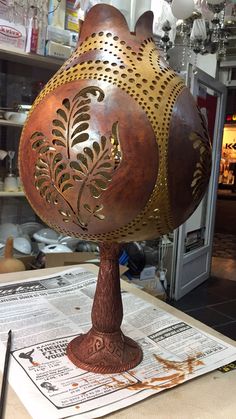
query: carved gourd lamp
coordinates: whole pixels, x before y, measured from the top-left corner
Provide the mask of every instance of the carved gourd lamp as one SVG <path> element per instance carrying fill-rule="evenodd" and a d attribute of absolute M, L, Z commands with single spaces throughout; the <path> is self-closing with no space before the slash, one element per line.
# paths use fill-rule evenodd
<path fill-rule="evenodd" d="M 120 328 L 123 316 L 120 286 L 118 258 L 121 244 L 125 242 L 152 239 L 172 231 L 189 217 L 203 197 L 209 179 L 211 158 L 209 139 L 204 120 L 184 82 L 168 66 L 160 56 L 152 38 L 152 12 L 147 12 L 138 19 L 134 34 L 130 33 L 124 17 L 116 8 L 100 3 L 90 10 L 83 24 L 77 49 L 48 83 L 35 101 L 25 125 L 20 142 L 20 171 L 26 195 L 35 212 L 52 228 L 64 234 L 98 242 L 100 246 L 100 266 L 92 313 L 92 327 L 88 333 L 79 336 L 70 342 L 67 351 L 68 356 L 73 363 L 86 370 L 102 373 L 119 372 L 134 368 L 142 359 L 142 351 L 134 341 L 124 335 Z"/>

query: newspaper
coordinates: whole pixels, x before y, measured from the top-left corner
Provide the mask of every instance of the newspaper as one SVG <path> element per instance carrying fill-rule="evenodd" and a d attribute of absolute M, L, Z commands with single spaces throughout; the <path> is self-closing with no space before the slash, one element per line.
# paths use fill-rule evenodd
<path fill-rule="evenodd" d="M 52 275 L 16 282 L 6 283 L 0 286 L 0 342 L 1 347 L 0 360 L 2 366 L 8 330 L 12 329 L 13 339 L 9 379 L 11 385 L 33 418 L 37 419 L 82 418 L 97 418 L 137 402 L 163 390 L 170 388 L 215 369 L 236 359 L 236 347 L 205 333 L 154 305 L 149 303 L 129 292 L 122 291 L 124 315 L 122 330 L 125 334 L 137 341 L 143 349 L 144 357 L 140 365 L 128 372 L 117 374 L 93 374 L 78 368 L 64 355 L 69 342 L 80 333 L 87 332 L 91 325 L 91 312 L 96 283 L 96 273 L 81 267 L 76 267 Z"/>

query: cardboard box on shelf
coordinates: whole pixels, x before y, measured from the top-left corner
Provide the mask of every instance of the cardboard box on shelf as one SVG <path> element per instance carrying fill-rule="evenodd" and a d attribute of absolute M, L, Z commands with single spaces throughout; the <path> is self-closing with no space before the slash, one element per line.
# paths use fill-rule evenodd
<path fill-rule="evenodd" d="M 96 253 L 90 252 L 74 252 L 72 253 L 49 253 L 45 255 L 45 268 L 60 267 L 64 267 L 74 265 L 87 263 L 91 263 L 97 265 L 99 265 L 100 261 L 99 257 Z M 128 269 L 126 266 L 120 265 L 120 275 L 122 276 Z"/>
<path fill-rule="evenodd" d="M 24 263 L 26 271 L 27 270 L 31 270 L 32 268 L 33 263 L 34 265 L 35 260 L 35 256 L 31 256 L 31 255 L 29 256 L 24 256 L 18 257 L 16 258 L 20 260 Z"/>
<path fill-rule="evenodd" d="M 88 262 L 91 263 L 98 264 L 99 260 L 96 254 L 91 252 L 75 252 L 71 253 L 47 253 L 45 256 L 45 268 L 64 266 L 74 265 Z"/>

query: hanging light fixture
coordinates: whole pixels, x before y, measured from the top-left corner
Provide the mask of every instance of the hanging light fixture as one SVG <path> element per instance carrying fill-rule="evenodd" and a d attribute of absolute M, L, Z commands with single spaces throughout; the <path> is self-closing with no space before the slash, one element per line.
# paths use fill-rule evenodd
<path fill-rule="evenodd" d="M 177 38 L 181 41 L 175 43 L 183 47 L 183 62 L 185 61 L 187 52 L 199 54 L 217 53 L 219 59 L 225 58 L 226 54 L 226 45 L 229 32 L 224 23 L 226 0 L 166 0 L 171 6 L 171 10 L 174 16 L 177 20 Z"/>
<path fill-rule="evenodd" d="M 173 15 L 178 19 L 185 19 L 189 17 L 190 17 L 193 12 L 195 7 L 194 0 L 172 0 L 171 7 Z"/>

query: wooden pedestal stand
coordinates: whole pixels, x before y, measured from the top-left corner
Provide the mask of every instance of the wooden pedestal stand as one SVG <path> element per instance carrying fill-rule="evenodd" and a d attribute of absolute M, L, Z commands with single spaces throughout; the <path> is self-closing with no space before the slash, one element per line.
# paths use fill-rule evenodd
<path fill-rule="evenodd" d="M 138 344 L 131 339 L 125 336 L 120 329 L 123 316 L 123 311 L 120 287 L 119 265 L 118 261 L 120 245 L 116 243 L 102 243 L 100 246 L 100 266 L 97 285 L 92 311 L 92 327 L 87 334 L 81 335 L 70 342 L 67 348 L 67 354 L 70 360 L 77 366 L 88 371 L 99 373 L 113 373 L 125 371 L 133 368 L 141 362 L 142 358 L 142 351 Z"/>

